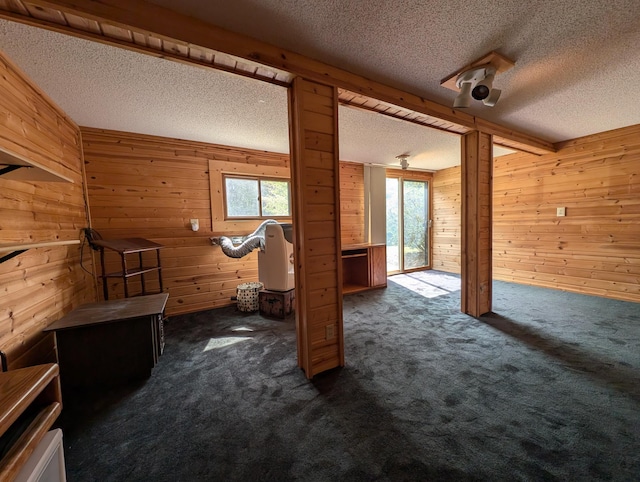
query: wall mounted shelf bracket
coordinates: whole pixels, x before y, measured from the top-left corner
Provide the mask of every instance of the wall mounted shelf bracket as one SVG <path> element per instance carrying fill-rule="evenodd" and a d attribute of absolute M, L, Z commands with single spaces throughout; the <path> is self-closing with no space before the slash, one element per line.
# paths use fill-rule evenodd
<path fill-rule="evenodd" d="M 4 147 L 0 147 L 0 176 L 4 179 L 22 181 L 66 182 L 73 182 L 73 180 L 47 167 L 27 158 Z"/>
<path fill-rule="evenodd" d="M 80 240 L 66 240 L 64 241 L 56 241 L 33 243 L 29 243 L 9 245 L 0 245 L 0 264 L 32 248 L 62 246 L 80 244 Z"/>

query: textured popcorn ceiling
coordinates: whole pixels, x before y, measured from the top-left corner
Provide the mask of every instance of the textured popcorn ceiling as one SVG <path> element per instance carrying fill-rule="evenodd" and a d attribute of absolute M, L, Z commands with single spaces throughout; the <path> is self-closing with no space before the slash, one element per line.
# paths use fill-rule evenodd
<path fill-rule="evenodd" d="M 440 0 L 327 0 L 317 1 L 285 0 L 243 0 L 208 2 L 201 0 L 151 0 L 157 4 L 285 48 L 451 106 L 456 93 L 440 87 L 441 79 L 494 49 L 516 61 L 516 67 L 496 78 L 495 86 L 503 90 L 503 96 L 495 108 L 488 108 L 477 102 L 469 112 L 492 121 L 554 141 L 561 141 L 606 130 L 640 123 L 640 96 L 636 87 L 640 64 L 640 1 L 636 0 Z"/>
<path fill-rule="evenodd" d="M 640 2 L 636 0 L 605 1 L 533 0 L 528 2 L 385 0 L 350 1 L 246 0 L 223 2 L 153 0 L 157 4 L 297 52 L 451 106 L 456 93 L 440 87 L 440 80 L 493 49 L 515 60 L 515 68 L 497 77 L 494 86 L 503 90 L 502 98 L 494 109 L 475 103 L 468 113 L 556 142 L 640 122 L 640 97 L 633 88 L 640 67 Z M 284 152 L 288 150 L 285 89 L 232 75 L 181 65 L 2 21 L 0 25 L 0 45 L 78 124 Z M 340 158 L 379 164 L 397 164 L 395 156 L 408 152 L 411 167 L 437 169 L 460 163 L 459 139 L 453 135 L 396 121 L 377 115 L 340 107 Z"/>
<path fill-rule="evenodd" d="M 79 125 L 230 145 L 288 153 L 287 93 L 285 88 L 223 72 L 178 63 L 15 23 L 0 21 L 0 48 Z"/>

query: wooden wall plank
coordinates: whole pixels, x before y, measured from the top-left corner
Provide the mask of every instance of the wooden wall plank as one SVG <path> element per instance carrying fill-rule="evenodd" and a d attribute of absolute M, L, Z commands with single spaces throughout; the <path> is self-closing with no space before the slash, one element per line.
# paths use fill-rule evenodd
<path fill-rule="evenodd" d="M 364 165 L 360 163 L 348 162 L 340 162 L 340 208 L 341 230 L 341 241 L 343 245 L 357 244 L 365 242 L 365 204 L 364 181 Z"/>
<path fill-rule="evenodd" d="M 224 235 L 244 235 L 253 231 L 261 221 L 225 220 L 222 193 L 222 174 L 227 173 L 289 178 L 289 155 L 122 132 L 82 128 L 91 212 L 93 225 L 105 238 L 143 237 L 166 245 L 161 252 L 164 284 L 170 295 L 167 307 L 167 314 L 178 314 L 233 304 L 232 298 L 239 283 L 258 280 L 257 255 L 253 254 L 241 259 L 227 258 L 218 247 L 211 246 L 209 237 Z M 315 200 L 307 209 L 310 236 L 317 236 L 321 243 L 312 251 L 323 257 L 331 252 L 325 252 L 324 239 L 335 234 L 335 224 L 324 224 L 328 216 L 333 216 L 336 206 L 333 188 L 337 174 L 323 152 L 313 151 L 310 155 L 308 183 Z M 107 270 L 118 270 L 119 258 L 108 252 Z M 122 296 L 122 284 L 114 278 L 109 285 L 118 296 Z M 352 222 L 364 224 L 361 209 L 354 207 Z M 196 233 L 190 231 L 190 218 L 199 218 L 200 230 Z M 323 277 L 319 281 L 323 289 L 328 287 Z M 356 204 L 364 202 L 358 193 Z M 22 199 L 13 199 L 13 204 L 20 204 Z M 349 229 L 347 236 L 356 236 Z"/>
<path fill-rule="evenodd" d="M 182 140 L 87 128 L 82 128 L 90 205 L 92 209 L 93 225 L 105 238 L 144 237 L 165 245 L 161 252 L 164 285 L 170 295 L 167 307 L 168 315 L 204 310 L 231 304 L 238 283 L 258 280 L 257 255 L 253 254 L 236 260 L 225 256 L 219 247 L 211 245 L 209 238 L 213 236 L 250 234 L 258 225 L 258 220 L 225 220 L 222 199 L 222 172 L 289 178 L 289 160 L 287 155 Z M 190 230 L 190 218 L 199 218 L 200 229 L 197 233 Z M 110 285 L 120 297 L 122 286 L 117 279 Z M 107 267 L 118 264 L 117 256 L 108 256 Z"/>
<path fill-rule="evenodd" d="M 82 158 L 79 128 L 62 111 L 5 56 L 0 53 L 0 146 L 16 152 L 72 179 L 72 183 L 55 183 L 10 181 L 0 178 L 0 244 L 39 242 L 79 239 L 81 229 L 88 225 L 83 190 Z M 50 361 L 51 345 L 41 330 L 84 302 L 95 301 L 96 292 L 92 277 L 80 268 L 81 260 L 88 271 L 92 270 L 91 258 L 85 249 L 82 261 L 80 247 L 76 245 L 32 249 L 0 264 L 0 347 L 7 353 L 10 367 L 15 368 L 29 364 Z"/>
<path fill-rule="evenodd" d="M 462 311 L 474 317 L 478 317 L 490 311 L 492 300 L 492 281 L 491 264 L 492 194 L 491 178 L 492 174 L 492 145 L 491 135 L 482 132 L 474 131 L 462 136 L 461 201 L 461 261 L 462 289 L 461 297 Z"/>
<path fill-rule="evenodd" d="M 342 179 L 339 168 L 337 142 L 337 114 L 338 96 L 335 88 L 300 78 L 296 78 L 290 91 L 290 122 L 292 137 L 292 177 L 294 189 L 294 209 L 296 272 L 296 318 L 298 338 L 298 362 L 309 378 L 323 371 L 344 365 L 344 351 L 342 317 L 341 266 L 339 262 L 341 251 L 339 234 L 340 224 L 340 201 L 339 192 Z M 318 169 L 324 169 L 333 174 L 321 176 L 322 182 L 318 183 L 312 175 Z M 331 106 L 332 112 L 316 113 L 319 105 Z M 307 216 L 307 212 L 314 212 L 313 216 Z"/>
<path fill-rule="evenodd" d="M 636 125 L 561 143 L 558 153 L 540 157 L 524 154 L 515 154 L 497 158 L 494 163 L 493 226 L 493 277 L 497 279 L 631 301 L 640 302 L 640 125 Z M 436 218 L 436 243 L 434 247 L 434 267 L 455 273 L 460 254 L 456 231 L 447 227 L 440 236 L 439 227 L 457 225 L 460 205 L 455 193 L 461 188 L 456 183 L 460 167 L 435 173 L 435 195 L 444 205 Z M 567 216 L 556 217 L 556 207 L 565 207 Z"/>
<path fill-rule="evenodd" d="M 631 301 L 640 301 L 640 277 L 636 269 L 640 262 L 640 124 L 561 143 L 557 153 L 539 157 L 517 154 L 496 158 L 494 165 L 494 278 Z M 566 217 L 556 216 L 556 207 L 566 207 Z"/>
<path fill-rule="evenodd" d="M 433 226 L 432 265 L 434 269 L 461 274 L 460 260 L 461 238 L 461 166 L 457 166 L 435 172 L 433 180 Z"/>

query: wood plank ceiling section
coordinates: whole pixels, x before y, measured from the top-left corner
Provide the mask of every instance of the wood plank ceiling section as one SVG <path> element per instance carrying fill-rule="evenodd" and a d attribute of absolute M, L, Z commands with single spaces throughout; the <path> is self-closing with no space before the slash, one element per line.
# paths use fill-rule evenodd
<path fill-rule="evenodd" d="M 538 138 L 509 129 L 471 115 L 301 56 L 178 14 L 152 4 L 137 1 L 107 0 L 101 2 L 53 0 L 0 0 L 0 18 L 11 20 L 168 59 L 226 71 L 284 86 L 289 86 L 296 75 L 338 87 L 340 103 L 456 134 L 464 134 L 472 130 L 478 130 L 493 135 L 494 143 L 501 146 L 539 155 L 556 151 L 553 144 Z M 180 33 L 181 40 L 162 32 Z"/>

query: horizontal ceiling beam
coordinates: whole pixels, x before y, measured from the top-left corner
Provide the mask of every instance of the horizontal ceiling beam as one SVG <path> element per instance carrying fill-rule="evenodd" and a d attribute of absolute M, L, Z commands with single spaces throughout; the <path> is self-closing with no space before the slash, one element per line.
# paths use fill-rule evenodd
<path fill-rule="evenodd" d="M 516 145 L 522 144 L 521 150 L 542 154 L 556 151 L 551 142 L 513 130 L 395 88 L 304 56 L 207 23 L 201 20 L 183 15 L 162 7 L 139 0 L 24 0 L 29 4 L 59 10 L 99 21 L 104 21 L 150 35 L 159 36 L 184 42 L 256 62 L 316 81 L 342 88 L 452 123 L 468 129 L 479 130 L 511 141 Z"/>
<path fill-rule="evenodd" d="M 202 48 L 182 42 L 163 41 L 159 36 L 145 35 L 124 28 L 112 27 L 105 22 L 100 22 L 62 12 L 58 10 L 40 8 L 23 11 L 19 6 L 21 0 L 13 0 L 12 10 L 4 10 L 0 1 L 0 19 L 3 19 L 76 37 L 82 39 L 118 47 L 135 52 L 175 61 L 180 63 L 216 69 L 286 87 L 290 85 L 293 75 L 289 73 L 264 66 L 256 62 L 238 58 L 224 53 Z"/>

